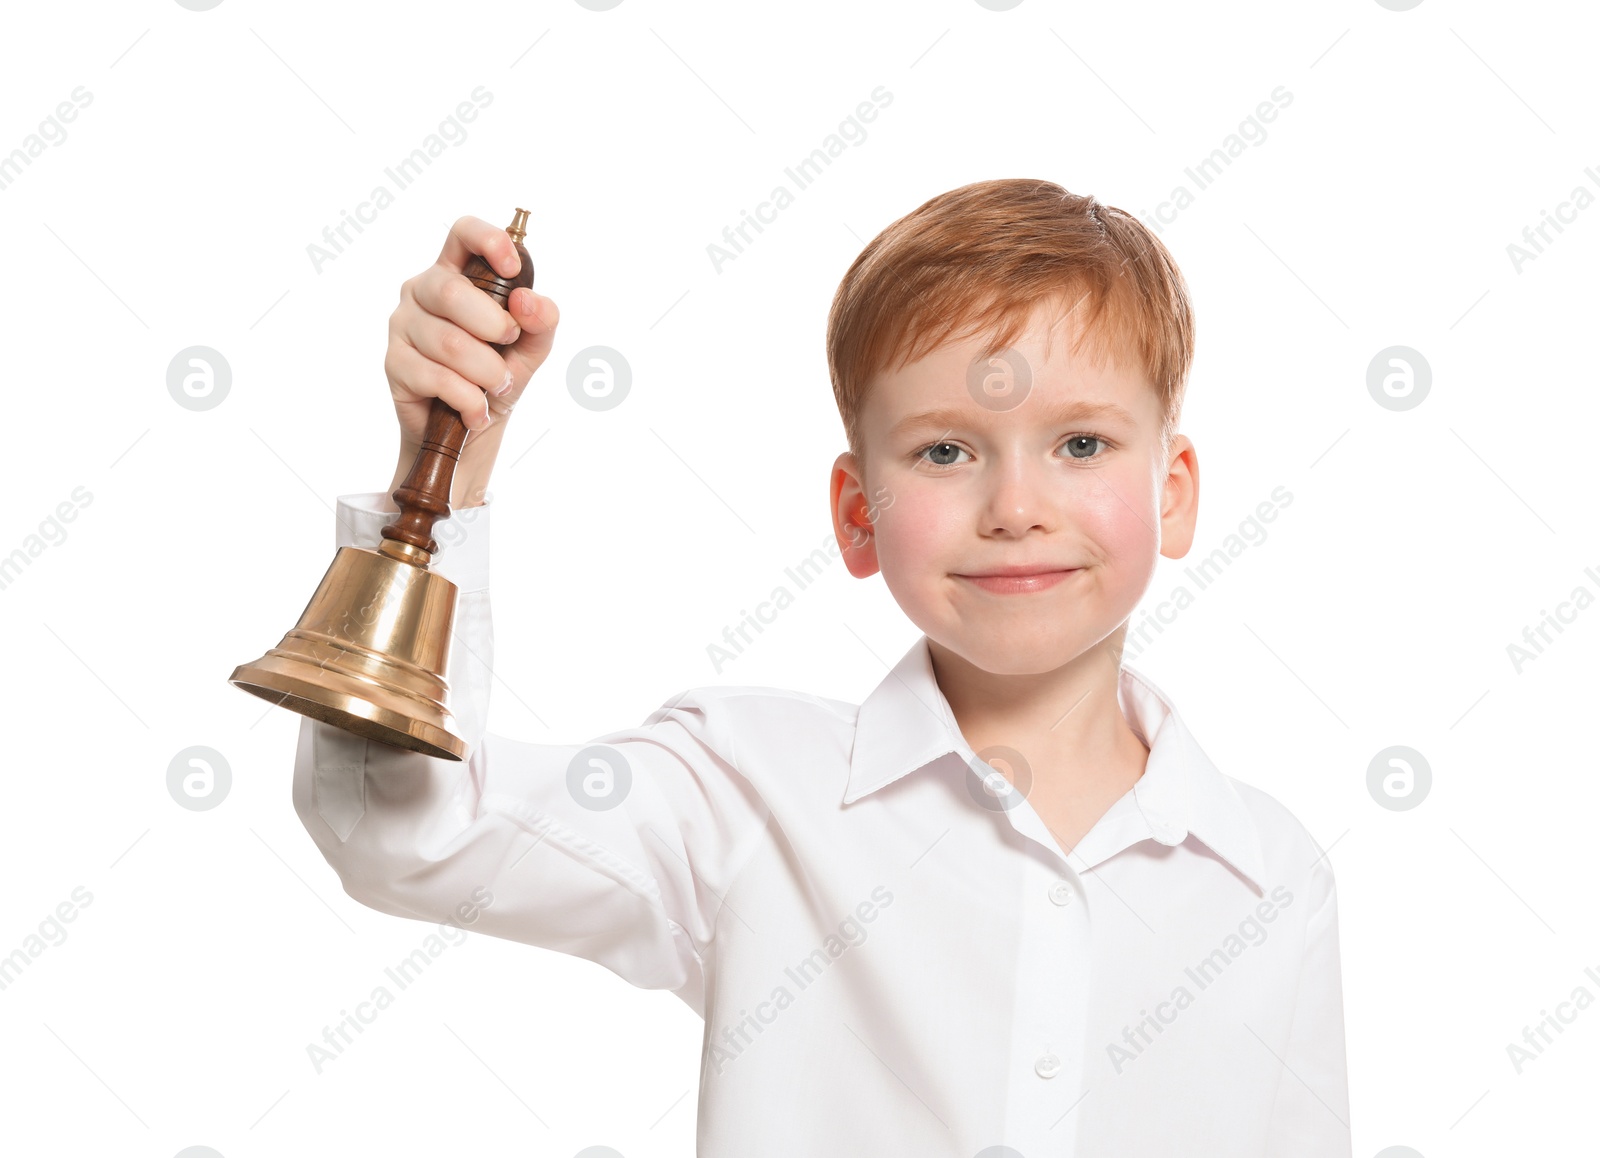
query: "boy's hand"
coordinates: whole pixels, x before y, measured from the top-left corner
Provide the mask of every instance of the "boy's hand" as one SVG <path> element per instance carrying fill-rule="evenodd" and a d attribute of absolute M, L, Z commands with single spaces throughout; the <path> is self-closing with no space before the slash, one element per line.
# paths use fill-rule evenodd
<path fill-rule="evenodd" d="M 481 254 L 502 277 L 513 277 L 521 264 L 506 230 L 468 215 L 453 224 L 436 263 L 402 284 L 399 305 L 390 317 L 384 366 L 401 432 L 401 446 L 391 493 L 404 481 L 419 450 L 434 397 L 440 397 L 460 414 L 469 431 L 453 480 L 451 507 L 481 505 L 510 413 L 532 375 L 549 354 L 560 314 L 554 301 L 522 287 L 512 291 L 509 312 L 462 274 L 473 254 Z M 502 355 L 490 346 L 515 341 Z"/>

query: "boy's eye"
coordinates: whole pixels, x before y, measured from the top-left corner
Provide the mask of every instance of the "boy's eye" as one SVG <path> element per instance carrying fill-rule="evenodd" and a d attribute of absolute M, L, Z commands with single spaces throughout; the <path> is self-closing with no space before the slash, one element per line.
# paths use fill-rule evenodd
<path fill-rule="evenodd" d="M 918 452 L 918 456 L 932 465 L 939 466 L 953 465 L 955 460 L 946 456 L 963 453 L 963 449 L 953 443 L 945 442 L 939 442 L 924 448 Z"/>
<path fill-rule="evenodd" d="M 1092 449 L 1082 445 L 1087 443 L 1094 444 L 1096 448 L 1103 448 L 1104 441 L 1095 436 L 1082 435 L 1069 438 L 1064 445 L 1073 458 L 1086 459 L 1094 456 Z"/>

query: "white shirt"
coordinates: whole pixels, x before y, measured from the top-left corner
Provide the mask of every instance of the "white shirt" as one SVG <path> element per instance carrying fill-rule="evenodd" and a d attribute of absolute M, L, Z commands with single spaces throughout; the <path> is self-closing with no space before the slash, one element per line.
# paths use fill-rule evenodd
<path fill-rule="evenodd" d="M 965 744 L 920 638 L 861 705 L 762 687 L 699 687 L 675 696 L 641 723 L 577 744 L 536 744 L 484 732 L 493 655 L 488 583 L 490 505 L 437 524 L 435 569 L 460 585 L 449 693 L 470 757 L 455 763 L 368 742 L 305 718 L 294 773 L 294 807 L 350 896 L 381 912 L 441 922 L 597 961 L 637 987 L 671 990 L 707 1021 L 699 1103 L 700 1156 L 960 1156 L 1006 1145 L 1023 1158 L 1338 1157 L 1351 1155 L 1336 897 L 1332 869 L 1302 825 L 1274 798 L 1215 769 L 1160 690 L 1125 665 L 1118 702 L 1150 751 L 1143 775 L 1066 855 L 1022 794 L 985 791 L 1004 781 Z M 338 543 L 373 547 L 392 515 L 378 493 L 340 497 Z"/>

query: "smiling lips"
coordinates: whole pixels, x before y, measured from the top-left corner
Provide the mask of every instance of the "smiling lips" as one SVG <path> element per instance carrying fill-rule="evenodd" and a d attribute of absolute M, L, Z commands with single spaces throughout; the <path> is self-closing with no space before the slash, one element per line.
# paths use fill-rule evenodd
<path fill-rule="evenodd" d="M 992 593 L 1003 594 L 1012 594 L 1042 591 L 1054 586 L 1081 569 L 1077 568 L 1058 568 L 1045 565 L 1023 565 L 995 568 L 979 573 L 957 574 L 956 577 Z"/>

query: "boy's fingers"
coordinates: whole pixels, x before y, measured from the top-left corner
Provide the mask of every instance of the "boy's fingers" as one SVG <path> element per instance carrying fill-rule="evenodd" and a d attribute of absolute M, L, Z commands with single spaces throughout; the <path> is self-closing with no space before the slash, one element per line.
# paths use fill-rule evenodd
<path fill-rule="evenodd" d="M 470 429 L 477 430 L 489 424 L 486 391 L 475 382 L 462 376 L 453 369 L 435 360 L 409 344 L 402 344 L 391 356 L 392 361 L 385 366 L 411 397 L 417 400 L 437 397 L 456 410 Z"/>
<path fill-rule="evenodd" d="M 501 386 L 508 368 L 498 353 L 445 319 L 424 313 L 407 316 L 398 332 L 401 338 L 425 358 L 457 376 L 472 382 L 481 389 L 492 391 Z"/>
<path fill-rule="evenodd" d="M 505 229 L 473 216 L 460 217 L 452 226 L 441 250 L 439 261 L 459 272 L 464 270 L 473 255 L 482 255 L 502 277 L 513 278 L 520 269 L 520 259 Z"/>
<path fill-rule="evenodd" d="M 535 294 L 524 287 L 519 287 L 510 295 L 509 303 L 512 319 L 509 336 L 495 339 L 496 344 L 509 347 L 519 342 L 525 333 L 546 334 L 554 328 L 558 312 L 553 301 Z"/>
<path fill-rule="evenodd" d="M 411 292 L 422 313 L 447 320 L 481 340 L 497 344 L 505 341 L 508 332 L 521 323 L 507 318 L 505 309 L 458 271 L 442 264 L 435 264 L 410 281 Z M 416 311 L 406 311 L 408 316 Z"/>

